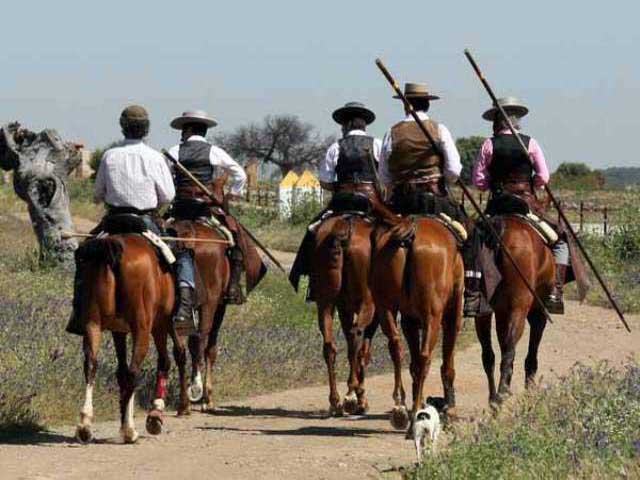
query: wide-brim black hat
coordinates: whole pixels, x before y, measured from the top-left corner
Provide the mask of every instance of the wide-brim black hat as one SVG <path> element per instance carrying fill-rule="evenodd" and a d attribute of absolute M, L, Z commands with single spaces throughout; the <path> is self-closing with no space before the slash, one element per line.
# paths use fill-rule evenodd
<path fill-rule="evenodd" d="M 350 102 L 333 112 L 332 117 L 337 123 L 342 125 L 347 121 L 353 118 L 362 118 L 366 123 L 368 125 L 374 122 L 376 118 L 374 112 L 365 107 L 365 105 L 359 102 Z"/>
<path fill-rule="evenodd" d="M 497 103 L 504 109 L 506 113 L 516 115 L 519 119 L 525 116 L 529 113 L 529 109 L 515 97 L 505 97 L 497 100 Z M 494 106 L 483 113 L 482 118 L 489 121 L 494 121 L 499 114 L 499 109 L 495 106 Z"/>

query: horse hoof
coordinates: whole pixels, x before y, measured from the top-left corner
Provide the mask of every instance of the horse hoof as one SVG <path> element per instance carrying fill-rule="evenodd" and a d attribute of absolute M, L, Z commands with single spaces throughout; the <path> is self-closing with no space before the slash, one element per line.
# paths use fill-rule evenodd
<path fill-rule="evenodd" d="M 399 430 L 404 430 L 408 428 L 409 422 L 409 415 L 406 406 L 397 406 L 392 409 L 390 417 L 390 422 L 394 429 Z"/>
<path fill-rule="evenodd" d="M 128 427 L 121 429 L 120 434 L 122 439 L 125 444 L 132 444 L 136 443 L 139 437 L 138 433 L 135 429 Z"/>
<path fill-rule="evenodd" d="M 85 444 L 91 442 L 93 439 L 93 434 L 89 425 L 77 425 L 76 431 L 75 438 L 81 443 Z"/>
<path fill-rule="evenodd" d="M 359 403 L 355 413 L 357 415 L 366 415 L 369 410 L 369 405 L 367 400 L 364 400 Z"/>
<path fill-rule="evenodd" d="M 207 403 L 202 405 L 202 413 L 212 414 L 216 414 L 218 410 L 216 406 L 212 401 L 211 403 Z"/>
<path fill-rule="evenodd" d="M 203 397 L 204 390 L 202 385 L 198 383 L 194 383 L 189 386 L 187 390 L 187 394 L 190 402 L 193 403 L 197 403 L 201 401 Z"/>
<path fill-rule="evenodd" d="M 177 415 L 178 417 L 189 416 L 191 415 L 191 411 L 190 408 L 180 408 L 179 410 L 178 408 Z"/>
<path fill-rule="evenodd" d="M 155 411 L 150 412 L 146 420 L 146 430 L 149 434 L 154 435 L 158 435 L 162 433 L 163 421 L 161 412 L 153 410 Z"/>
<path fill-rule="evenodd" d="M 344 410 L 347 414 L 352 415 L 356 413 L 358 409 L 358 401 L 357 396 L 354 392 L 345 396 L 344 400 L 343 405 Z"/>
<path fill-rule="evenodd" d="M 341 404 L 337 404 L 335 405 L 331 405 L 329 411 L 329 415 L 333 417 L 342 417 L 344 414 L 344 410 L 342 405 Z"/>

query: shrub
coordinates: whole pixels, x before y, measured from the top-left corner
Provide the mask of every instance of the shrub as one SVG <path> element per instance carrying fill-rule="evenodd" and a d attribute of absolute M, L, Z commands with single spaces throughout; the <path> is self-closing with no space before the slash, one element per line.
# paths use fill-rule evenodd
<path fill-rule="evenodd" d="M 639 473 L 640 447 L 640 365 L 632 360 L 624 370 L 616 370 L 604 362 L 591 368 L 579 365 L 567 376 L 554 385 L 519 397 L 512 405 L 506 405 L 495 418 L 486 418 L 478 424 L 458 426 L 451 432 L 448 447 L 439 454 L 428 457 L 423 465 L 407 473 L 406 478 L 418 479 L 459 478 L 521 478 L 526 479 L 549 478 L 629 478 Z"/>

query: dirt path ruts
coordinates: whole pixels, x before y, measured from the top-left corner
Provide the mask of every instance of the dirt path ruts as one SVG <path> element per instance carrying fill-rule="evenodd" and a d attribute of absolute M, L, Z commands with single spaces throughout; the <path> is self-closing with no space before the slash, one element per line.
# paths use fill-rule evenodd
<path fill-rule="evenodd" d="M 19 445 L 0 444 L 0 478 L 51 479 L 151 478 L 155 479 L 202 478 L 240 479 L 257 478 L 261 480 L 286 478 L 323 479 L 346 479 L 378 478 L 385 469 L 414 461 L 412 447 L 403 434 L 393 431 L 384 415 L 391 405 L 390 398 L 392 379 L 390 375 L 372 377 L 368 383 L 372 410 L 367 418 L 326 418 L 327 390 L 323 385 L 255 397 L 225 404 L 218 415 L 195 414 L 185 419 L 169 415 L 166 421 L 167 432 L 156 438 L 144 433 L 137 446 L 118 445 L 116 422 L 98 423 L 95 430 L 99 443 L 81 447 L 73 441 L 73 426 L 60 428 Z M 567 316 L 557 318 L 545 333 L 540 354 L 540 372 L 545 382 L 567 372 L 576 361 L 587 362 L 604 359 L 619 363 L 637 352 L 640 341 L 640 318 L 630 317 L 634 333 L 628 334 L 620 327 L 611 310 L 569 303 Z M 464 416 L 478 415 L 486 406 L 486 384 L 480 361 L 479 346 L 475 343 L 457 356 L 457 384 L 459 411 Z M 521 391 L 523 383 L 523 357 L 528 333 L 519 346 L 514 381 L 515 391 Z M 437 365 L 429 377 L 429 392 L 439 395 L 441 389 Z M 137 427 L 144 432 L 144 418 L 138 414 Z M 409 379 L 405 372 L 405 386 Z"/>

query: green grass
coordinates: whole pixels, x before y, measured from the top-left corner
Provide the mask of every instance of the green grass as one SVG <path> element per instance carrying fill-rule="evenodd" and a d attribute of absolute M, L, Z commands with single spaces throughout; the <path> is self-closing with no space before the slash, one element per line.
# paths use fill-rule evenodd
<path fill-rule="evenodd" d="M 511 403 L 506 404 L 496 417 L 487 417 L 476 423 L 455 426 L 445 437 L 440 453 L 427 457 L 423 465 L 406 472 L 405 479 L 545 479 L 568 478 L 582 479 L 611 478 L 640 478 L 640 364 L 631 360 L 624 370 L 617 370 L 603 362 L 593 367 L 576 366 L 571 374 L 554 385 L 520 396 Z"/>

